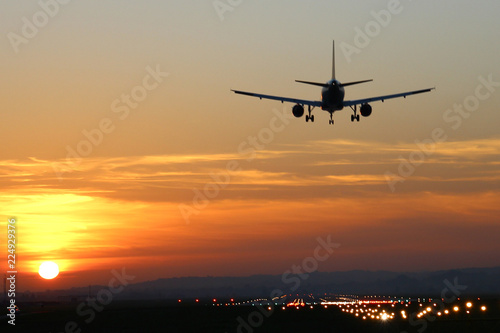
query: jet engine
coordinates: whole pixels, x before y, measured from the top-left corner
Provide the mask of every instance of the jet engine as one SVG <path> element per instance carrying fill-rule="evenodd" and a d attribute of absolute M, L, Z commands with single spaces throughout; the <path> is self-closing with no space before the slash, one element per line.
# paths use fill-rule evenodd
<path fill-rule="evenodd" d="M 297 104 L 293 107 L 292 111 L 293 115 L 298 118 L 302 117 L 304 114 L 304 108 L 302 105 L 298 104 Z"/>
<path fill-rule="evenodd" d="M 361 105 L 360 110 L 361 115 L 364 117 L 368 117 L 370 116 L 372 112 L 372 108 L 371 105 L 370 105 L 366 103 L 366 104 Z"/>

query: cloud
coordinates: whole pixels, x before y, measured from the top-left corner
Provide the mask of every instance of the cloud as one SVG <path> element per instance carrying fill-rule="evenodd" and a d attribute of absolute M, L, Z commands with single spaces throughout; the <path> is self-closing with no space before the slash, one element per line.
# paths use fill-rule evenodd
<path fill-rule="evenodd" d="M 229 195 L 240 189 L 247 191 L 265 189 L 278 191 L 288 187 L 354 187 L 368 185 L 366 191 L 383 190 L 386 185 L 384 175 L 388 171 L 397 170 L 399 164 L 419 147 L 413 143 L 391 144 L 372 142 L 337 140 L 326 141 L 322 140 L 295 145 L 278 146 L 275 150 L 258 151 L 255 159 L 248 161 L 246 156 L 234 153 L 138 156 L 115 158 L 86 158 L 73 170 L 64 174 L 62 182 L 57 178 L 52 167 L 53 163 L 64 163 L 64 161 L 49 161 L 35 159 L 0 161 L 0 186 L 5 192 L 42 193 L 48 190 L 65 190 L 71 193 L 86 193 L 110 198 L 151 201 L 185 201 L 192 191 L 214 181 L 214 175 L 230 177 Z M 489 139 L 439 143 L 414 174 L 408 178 L 408 184 L 418 180 L 419 184 L 415 189 L 419 192 L 425 182 L 459 183 L 475 181 L 487 186 L 487 182 L 499 180 L 500 148 L 500 139 Z M 228 161 L 238 165 L 238 171 L 227 170 Z M 136 191 L 137 196 L 133 199 L 131 191 Z M 406 190 L 411 190 L 411 186 L 405 184 Z"/>
<path fill-rule="evenodd" d="M 39 160 L 35 158 L 0 161 L 2 196 L 0 200 L 2 215 L 18 217 L 22 235 L 23 264 L 27 271 L 34 271 L 40 260 L 59 259 L 67 272 L 83 268 L 102 269 L 118 263 L 137 266 L 148 265 L 152 270 L 167 273 L 162 265 L 176 267 L 184 273 L 197 273 L 195 262 L 204 262 L 202 266 L 223 268 L 226 263 L 241 260 L 254 263 L 255 267 L 237 266 L 244 270 L 258 272 L 259 260 L 267 267 L 273 267 L 277 261 L 292 264 L 295 258 L 308 255 L 313 240 L 320 235 L 333 234 L 335 240 L 343 245 L 345 256 L 339 255 L 339 262 L 352 269 L 355 261 L 358 269 L 367 259 L 357 253 L 404 250 L 423 244 L 432 248 L 439 239 L 430 230 L 449 230 L 451 236 L 442 243 L 443 251 L 455 252 L 457 239 L 474 233 L 473 247 L 478 254 L 495 247 L 487 237 L 498 223 L 500 193 L 497 186 L 500 182 L 499 161 L 500 140 L 489 139 L 445 143 L 438 145 L 433 153 L 395 194 L 389 191 L 384 176 L 385 171 L 396 168 L 402 156 L 407 156 L 417 145 L 410 143 L 389 144 L 338 140 L 311 142 L 295 145 L 277 146 L 275 150 L 258 152 L 256 159 L 250 161 L 236 153 L 163 156 L 136 156 L 117 158 L 87 158 L 61 181 L 55 176 L 51 164 L 58 161 Z M 192 224 L 187 226 L 178 209 L 179 204 L 191 204 L 196 189 L 201 192 L 206 184 L 217 184 L 217 177 L 228 182 L 200 213 L 192 217 Z M 239 171 L 228 171 L 227 163 L 232 161 L 238 165 Z M 418 251 L 411 250 L 412 256 L 419 256 Z M 485 241 L 483 246 L 479 240 L 483 235 Z M 421 235 L 413 240 L 411 235 Z"/>

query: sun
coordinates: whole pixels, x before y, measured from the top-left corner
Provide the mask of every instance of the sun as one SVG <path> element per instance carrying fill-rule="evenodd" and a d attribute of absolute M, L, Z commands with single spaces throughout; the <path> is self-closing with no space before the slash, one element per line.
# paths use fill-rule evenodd
<path fill-rule="evenodd" d="M 50 261 L 47 261 L 42 263 L 39 267 L 39 274 L 42 278 L 47 279 L 52 279 L 56 277 L 59 273 L 59 269 L 58 265 L 54 262 Z"/>

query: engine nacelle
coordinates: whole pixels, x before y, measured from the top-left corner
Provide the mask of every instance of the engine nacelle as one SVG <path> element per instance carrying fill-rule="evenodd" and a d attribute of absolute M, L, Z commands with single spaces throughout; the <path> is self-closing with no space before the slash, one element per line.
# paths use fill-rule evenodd
<path fill-rule="evenodd" d="M 372 108 L 371 105 L 370 105 L 366 103 L 366 104 L 361 105 L 360 110 L 361 115 L 364 117 L 368 117 L 370 116 L 372 112 Z"/>
<path fill-rule="evenodd" d="M 304 114 L 304 108 L 302 105 L 298 104 L 297 104 L 293 107 L 292 111 L 293 115 L 298 118 L 302 117 Z"/>

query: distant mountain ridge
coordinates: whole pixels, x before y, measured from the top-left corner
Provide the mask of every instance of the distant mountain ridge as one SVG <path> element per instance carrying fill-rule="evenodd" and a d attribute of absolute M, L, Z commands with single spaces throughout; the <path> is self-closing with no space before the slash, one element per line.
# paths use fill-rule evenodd
<path fill-rule="evenodd" d="M 244 277 L 194 277 L 166 278 L 132 284 L 125 287 L 123 291 L 114 295 L 118 299 L 175 299 L 180 298 L 245 297 L 269 297 L 273 291 L 281 290 L 283 294 L 312 293 L 318 294 L 323 293 L 369 295 L 409 296 L 416 295 L 439 297 L 443 291 L 453 285 L 459 286 L 460 293 L 464 295 L 500 295 L 500 266 L 491 268 L 472 268 L 425 272 L 408 272 L 368 271 L 358 270 L 342 272 L 317 272 L 301 275 L 294 274 L 272 275 L 256 275 Z M 88 288 L 73 288 L 69 290 L 53 291 L 60 295 L 84 295 L 88 294 Z M 108 286 L 92 286 L 93 293 Z"/>

